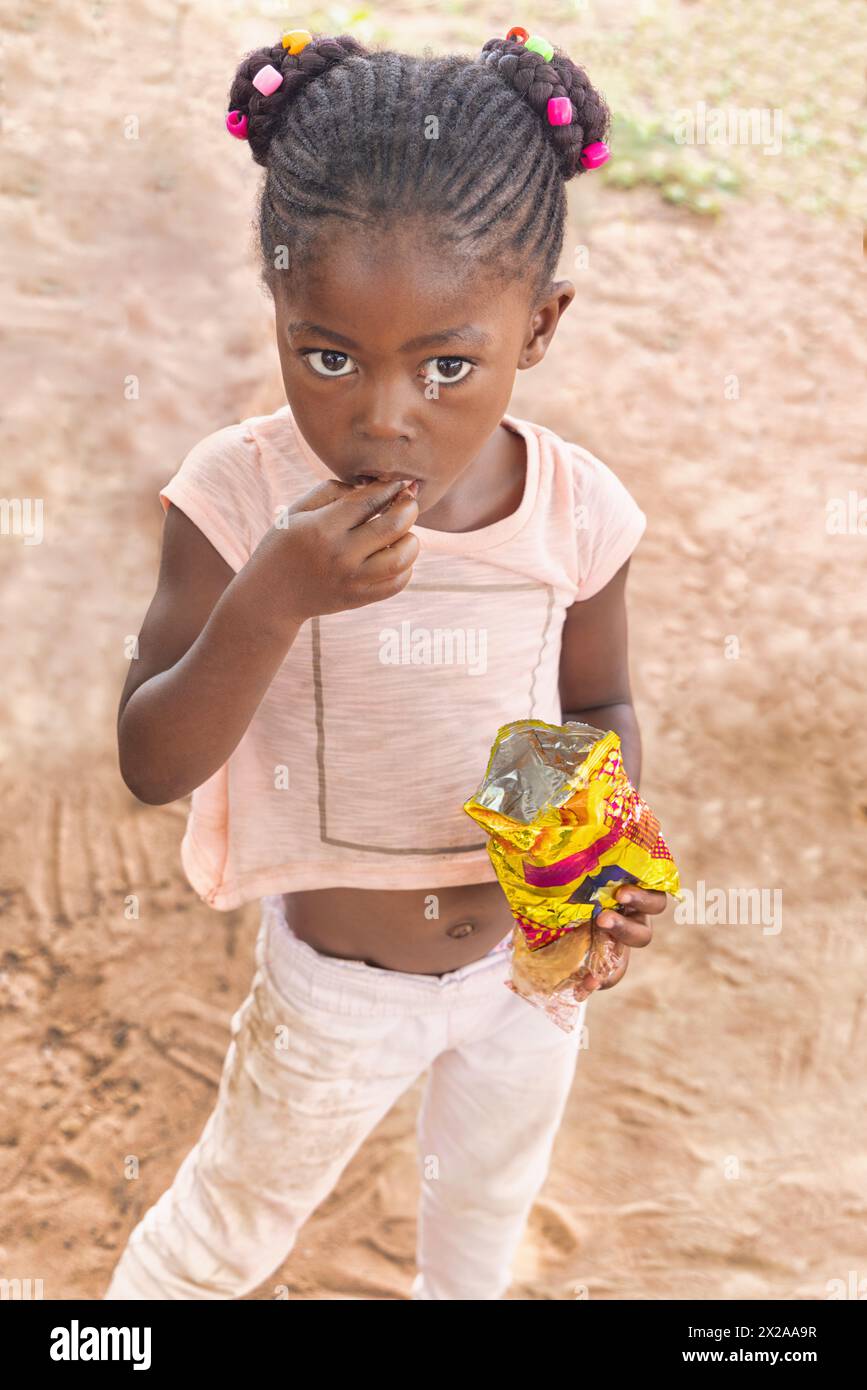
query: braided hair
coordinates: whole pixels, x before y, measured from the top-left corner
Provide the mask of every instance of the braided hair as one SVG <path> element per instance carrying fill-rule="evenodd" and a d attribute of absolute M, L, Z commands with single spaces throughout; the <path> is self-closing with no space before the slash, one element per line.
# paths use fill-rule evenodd
<path fill-rule="evenodd" d="M 253 157 L 266 171 L 259 204 L 258 223 L 265 281 L 273 291 L 276 267 L 292 275 L 315 258 L 315 234 L 326 216 L 365 227 L 418 215 L 464 261 L 478 260 L 505 279 L 523 278 L 535 300 L 550 286 L 562 248 L 566 215 L 565 182 L 585 171 L 579 161 L 583 148 L 607 135 L 611 112 L 583 69 L 556 48 L 550 61 L 513 39 L 490 38 L 475 58 L 458 55 L 419 58 L 389 50 L 368 50 L 351 35 L 314 38 L 294 56 L 281 45 L 256 50 L 241 62 L 230 91 L 229 106 L 247 116 L 247 136 Z M 549 97 L 569 97 L 574 113 L 569 125 L 549 126 L 546 116 Z M 269 63 L 284 77 L 281 86 L 267 97 L 251 81 Z"/>

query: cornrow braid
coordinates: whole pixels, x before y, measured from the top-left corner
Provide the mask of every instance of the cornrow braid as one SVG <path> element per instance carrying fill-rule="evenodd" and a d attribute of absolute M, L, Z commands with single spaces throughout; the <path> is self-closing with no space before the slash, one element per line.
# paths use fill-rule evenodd
<path fill-rule="evenodd" d="M 550 60 L 514 40 L 488 39 L 475 59 L 461 55 L 415 57 L 389 50 L 366 50 L 353 36 L 315 37 L 295 56 L 278 44 L 249 54 L 239 66 L 229 95 L 229 107 L 247 116 L 250 151 L 266 172 L 259 205 L 259 231 L 265 280 L 273 290 L 277 268 L 291 276 L 315 260 L 317 238 L 327 217 L 373 230 L 399 218 L 422 217 L 427 234 L 458 260 L 482 263 L 487 272 L 524 280 L 535 298 L 551 284 L 562 247 L 566 213 L 565 182 L 584 171 L 579 158 L 584 147 L 605 137 L 611 120 L 608 107 L 583 70 L 557 48 Z M 553 127 L 547 120 L 548 100 L 568 96 L 573 109 L 571 124 Z M 284 77 L 270 96 L 262 96 L 251 80 L 269 63 Z"/>

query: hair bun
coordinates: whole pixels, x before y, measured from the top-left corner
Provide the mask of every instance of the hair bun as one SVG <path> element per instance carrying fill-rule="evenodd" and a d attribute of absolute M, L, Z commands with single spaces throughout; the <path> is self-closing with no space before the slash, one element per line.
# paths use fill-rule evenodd
<path fill-rule="evenodd" d="M 514 40 L 495 38 L 486 42 L 482 49 L 482 60 L 507 81 L 543 123 L 557 157 L 564 181 L 586 171 L 580 163 L 581 151 L 589 144 L 604 140 L 609 130 L 611 113 L 602 96 L 591 83 L 587 73 L 557 48 L 549 61 L 539 53 Z M 574 117 L 569 125 L 550 126 L 547 116 L 548 100 L 553 97 L 568 97 L 572 104 Z"/>
<path fill-rule="evenodd" d="M 248 117 L 247 138 L 254 160 L 262 166 L 267 166 L 269 147 L 287 109 L 298 92 L 312 80 L 330 68 L 352 56 L 366 54 L 367 50 L 351 35 L 314 38 L 295 56 L 280 44 L 256 50 L 245 57 L 239 65 L 230 89 L 228 103 L 230 110 L 237 110 Z M 269 64 L 282 74 L 283 82 L 271 95 L 265 97 L 253 84 L 253 79 L 262 68 Z"/>

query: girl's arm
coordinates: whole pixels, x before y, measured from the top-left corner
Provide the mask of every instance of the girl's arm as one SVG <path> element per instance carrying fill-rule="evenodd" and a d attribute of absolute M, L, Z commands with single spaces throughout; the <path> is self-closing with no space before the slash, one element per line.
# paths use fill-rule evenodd
<path fill-rule="evenodd" d="M 634 788 L 638 790 L 641 768 L 641 741 L 629 683 L 625 588 L 629 564 L 628 560 L 603 589 L 587 600 L 575 602 L 568 610 L 564 627 L 560 671 L 562 722 L 573 719 L 616 732 L 620 738 L 625 769 Z M 597 916 L 596 927 L 605 929 L 625 948 L 620 968 L 601 985 L 591 976 L 582 981 L 582 987 L 609 989 L 621 981 L 630 961 L 630 947 L 644 948 L 652 941 L 653 929 L 650 917 L 663 913 L 667 902 L 666 894 L 627 883 L 614 891 L 619 910 L 605 909 Z"/>
<path fill-rule="evenodd" d="M 335 480 L 322 481 L 289 508 L 288 526 L 271 526 L 241 570 L 235 573 L 193 522 L 173 503 L 166 514 L 158 586 L 139 635 L 138 650 L 122 692 L 118 717 L 119 762 L 123 780 L 136 797 L 149 804 L 164 804 L 190 793 L 223 766 L 237 746 L 305 621 L 315 615 L 341 611 L 388 599 L 408 585 L 420 546 L 409 528 L 419 515 L 417 501 L 398 481 L 372 483 L 354 488 Z"/>
<path fill-rule="evenodd" d="M 119 764 L 123 780 L 138 799 L 150 804 L 166 804 L 188 793 L 215 772 L 235 749 L 304 621 L 283 610 L 275 612 L 273 583 L 257 552 L 237 575 L 188 517 L 172 503 L 165 518 L 158 586 L 139 634 L 137 656 L 132 662 L 121 696 L 118 717 Z"/>
<path fill-rule="evenodd" d="M 638 790 L 641 771 L 641 737 L 632 700 L 628 664 L 628 643 L 625 589 L 629 565 L 628 560 L 605 587 L 589 599 L 574 602 L 567 612 L 562 635 L 559 685 L 563 723 L 574 720 L 615 731 L 620 737 L 625 770 L 634 788 Z"/>

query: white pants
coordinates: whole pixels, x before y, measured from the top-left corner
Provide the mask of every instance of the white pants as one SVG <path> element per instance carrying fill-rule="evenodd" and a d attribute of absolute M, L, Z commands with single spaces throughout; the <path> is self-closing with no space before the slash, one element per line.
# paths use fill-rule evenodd
<path fill-rule="evenodd" d="M 342 1171 L 398 1097 L 428 1072 L 417 1129 L 421 1186 L 413 1299 L 500 1299 L 509 1285 L 511 1264 L 533 1202 L 545 1179 L 574 1073 L 588 1001 L 570 1035 L 505 987 L 510 953 L 501 949 L 444 976 L 395 972 L 322 955 L 291 933 L 280 896 L 262 898 L 262 920 L 256 943 L 256 969 L 250 992 L 231 1019 L 231 1037 L 214 1109 L 171 1185 L 136 1225 L 113 1273 L 104 1299 L 236 1299 L 264 1282 L 287 1257 L 304 1222 L 335 1186 Z"/>

